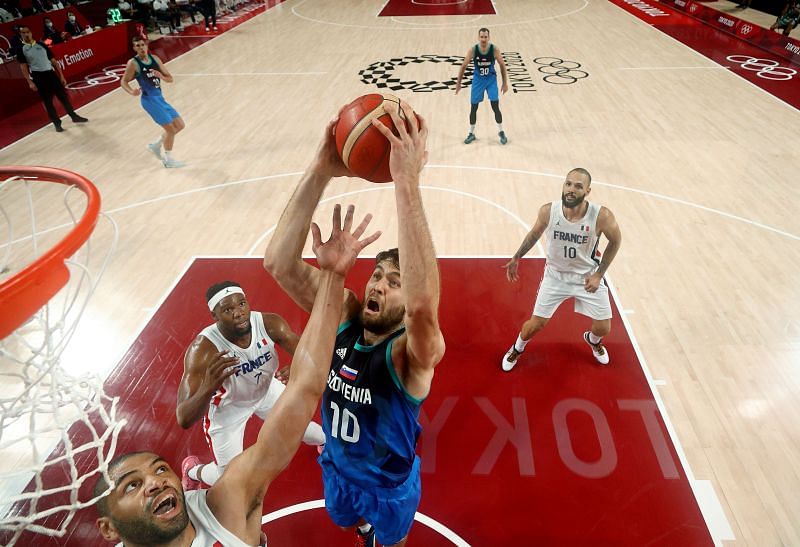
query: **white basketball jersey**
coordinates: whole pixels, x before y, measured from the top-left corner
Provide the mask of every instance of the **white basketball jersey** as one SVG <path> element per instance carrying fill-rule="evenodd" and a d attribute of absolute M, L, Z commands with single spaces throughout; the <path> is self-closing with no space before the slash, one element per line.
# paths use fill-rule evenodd
<path fill-rule="evenodd" d="M 599 240 L 599 235 L 596 228 L 597 219 L 600 211 L 600 205 L 588 201 L 588 210 L 583 218 L 574 222 L 567 221 L 563 213 L 562 202 L 560 200 L 552 202 L 549 223 L 545 231 L 547 240 L 546 265 L 548 269 L 561 273 L 586 275 L 596 271 L 598 263 L 595 257 Z"/>
<path fill-rule="evenodd" d="M 208 507 L 206 501 L 207 488 L 184 492 L 186 504 L 190 520 L 196 530 L 196 535 L 190 547 L 252 547 L 235 536 L 221 525 Z"/>
<path fill-rule="evenodd" d="M 211 399 L 211 405 L 220 408 L 227 406 L 250 407 L 257 405 L 265 396 L 278 366 L 278 356 L 275 350 L 274 343 L 268 335 L 260 312 L 251 311 L 250 317 L 251 329 L 251 342 L 249 348 L 242 348 L 226 339 L 215 324 L 206 327 L 200 334 L 212 342 L 219 351 L 226 351 L 239 358 L 236 372 L 226 379 Z"/>

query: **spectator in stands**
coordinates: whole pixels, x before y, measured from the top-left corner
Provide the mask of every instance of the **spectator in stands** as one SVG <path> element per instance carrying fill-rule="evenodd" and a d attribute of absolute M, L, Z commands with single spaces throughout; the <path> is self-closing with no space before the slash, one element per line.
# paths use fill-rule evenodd
<path fill-rule="evenodd" d="M 80 23 L 72 12 L 67 12 L 68 19 L 65 25 L 65 31 L 73 37 L 77 37 L 86 34 L 86 30 Z"/>
<path fill-rule="evenodd" d="M 55 44 L 64 42 L 61 32 L 56 29 L 52 21 L 49 17 L 45 17 L 43 21 L 44 26 L 43 29 L 43 37 L 45 41 L 50 40 L 50 44 Z"/>
<path fill-rule="evenodd" d="M 213 26 L 213 30 L 217 32 L 216 15 L 216 0 L 202 0 L 203 14 L 205 18 L 205 29 L 207 32 L 211 30 L 209 23 L 211 21 Z"/>
<path fill-rule="evenodd" d="M 790 33 L 800 22 L 800 0 L 788 0 L 781 14 L 776 21 L 770 28 L 770 30 L 783 29 L 783 35 L 788 37 Z"/>
<path fill-rule="evenodd" d="M 58 63 L 53 61 L 53 55 L 48 47 L 40 41 L 35 41 L 28 26 L 20 25 L 20 34 L 22 45 L 18 52 L 17 58 L 23 75 L 32 91 L 38 92 L 44 104 L 49 117 L 57 132 L 63 132 L 62 124 L 53 103 L 53 95 L 58 98 L 74 123 L 84 123 L 89 120 L 76 113 L 70 102 L 65 89 L 66 81 Z"/>
<path fill-rule="evenodd" d="M 10 11 L 6 10 L 4 4 L 3 4 L 1 5 L 0 6 L 0 22 L 4 23 L 12 21 L 14 18 Z"/>
<path fill-rule="evenodd" d="M 157 21 L 162 21 L 168 23 L 171 32 L 176 33 L 180 30 L 182 30 L 181 25 L 180 16 L 174 3 L 172 5 L 166 0 L 154 0 L 153 7 Z"/>
<path fill-rule="evenodd" d="M 147 25 L 150 20 L 153 16 L 152 0 L 137 0 L 138 19 L 143 23 Z"/>
<path fill-rule="evenodd" d="M 17 58 L 19 52 L 23 44 L 20 31 L 21 27 L 18 25 L 14 25 L 12 28 L 13 34 L 9 42 L 9 54 L 15 58 Z"/>
<path fill-rule="evenodd" d="M 133 19 L 134 17 L 135 11 L 131 4 L 126 0 L 120 0 L 117 6 L 124 20 L 125 19 Z"/>
<path fill-rule="evenodd" d="M 194 6 L 190 0 L 176 0 L 176 4 L 179 14 L 186 13 L 191 17 L 192 23 L 196 23 L 195 18 L 195 14 L 196 10 Z"/>
<path fill-rule="evenodd" d="M 9 13 L 12 19 L 17 19 L 23 17 L 19 4 L 18 0 L 3 0 L 0 5 L 3 9 Z"/>

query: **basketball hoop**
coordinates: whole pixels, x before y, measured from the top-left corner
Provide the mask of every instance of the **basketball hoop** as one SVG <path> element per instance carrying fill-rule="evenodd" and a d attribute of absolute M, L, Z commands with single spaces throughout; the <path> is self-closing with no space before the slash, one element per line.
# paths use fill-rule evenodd
<path fill-rule="evenodd" d="M 78 509 L 95 503 L 97 498 L 80 500 L 79 491 L 86 480 L 101 473 L 110 485 L 106 463 L 113 458 L 117 437 L 124 421 L 116 419 L 116 400 L 103 393 L 103 381 L 95 375 L 73 375 L 62 367 L 60 359 L 110 259 L 118 237 L 115 222 L 100 213 L 100 195 L 89 179 L 68 171 L 48 167 L 0 166 L 0 235 L 7 241 L 0 246 L 0 425 L 0 544 L 13 545 L 25 531 L 61 537 Z M 109 233 L 99 236 L 95 232 L 100 216 L 108 221 Z M 98 239 L 103 252 L 92 253 L 92 239 Z M 73 212 L 82 205 L 80 219 Z M 60 449 L 51 455 L 54 446 Z"/>

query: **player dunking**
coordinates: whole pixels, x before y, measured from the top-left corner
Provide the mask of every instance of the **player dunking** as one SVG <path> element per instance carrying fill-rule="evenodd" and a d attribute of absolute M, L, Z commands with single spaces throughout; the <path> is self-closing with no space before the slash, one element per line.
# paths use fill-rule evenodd
<path fill-rule="evenodd" d="M 168 168 L 178 168 L 184 166 L 184 163 L 173 158 L 172 151 L 176 134 L 185 128 L 185 123 L 175 109 L 164 100 L 161 90 L 161 81 L 174 82 L 172 76 L 158 57 L 148 52 L 147 42 L 137 35 L 132 41 L 136 56 L 129 60 L 126 66 L 126 70 L 121 81 L 121 87 L 129 94 L 135 96 L 141 95 L 141 105 L 154 121 L 164 129 L 164 133 L 155 141 L 147 145 L 149 150 Z M 139 89 L 132 88 L 129 84 L 135 78 L 139 84 Z M 163 144 L 164 153 L 162 158 L 161 149 Z"/>
<path fill-rule="evenodd" d="M 420 173 L 426 161 L 427 124 L 419 121 L 407 104 L 401 103 L 409 129 L 396 112 L 390 113 L 400 137 L 376 120 L 372 122 L 391 143 L 390 168 L 394 184 L 399 230 L 399 248 L 379 253 L 373 273 L 365 288 L 362 302 L 352 291 L 347 291 L 321 411 L 327 442 L 320 458 L 327 510 L 333 521 L 342 528 L 357 527 L 357 545 L 375 546 L 376 537 L 383 546 L 404 545 L 421 497 L 419 458 L 414 454 L 420 427 L 418 420 L 420 406 L 429 392 L 435 368 L 444 355 L 445 343 L 437 321 L 440 290 L 438 266 L 420 192 Z M 321 285 L 320 271 L 303 261 L 301 255 L 313 213 L 331 177 L 349 175 L 338 155 L 332 133 L 333 121 L 327 128 L 316 158 L 304 175 L 285 210 L 267 250 L 264 264 L 283 288 L 302 308 L 309 310 Z"/>
<path fill-rule="evenodd" d="M 539 287 L 532 317 L 524 323 L 516 341 L 507 352 L 501 363 L 503 371 L 511 371 L 531 338 L 545 326 L 562 302 L 571 297 L 575 298 L 575 311 L 588 316 L 592 319 L 590 331 L 584 332 L 583 339 L 591 348 L 595 359 L 602 365 L 609 364 L 609 356 L 601 339 L 610 332 L 612 315 L 607 287 L 603 278 L 619 250 L 622 238 L 620 229 L 612 212 L 607 208 L 585 200 L 591 191 L 591 175 L 584 168 L 575 168 L 568 173 L 563 186 L 561 200 L 544 204 L 539 209 L 536 222 L 513 257 L 505 266 L 509 281 L 518 281 L 518 262 L 536 243 L 543 234 L 548 238 L 545 271 Z M 600 234 L 609 240 L 599 264 L 596 259 Z"/>
<path fill-rule="evenodd" d="M 271 483 L 289 463 L 297 450 L 302 436 L 317 407 L 324 388 L 337 327 L 342 311 L 344 279 L 362 249 L 378 238 L 379 232 L 360 240 L 369 222 L 368 217 L 351 233 L 352 214 L 341 226 L 340 208 L 337 204 L 334 216 L 336 220 L 329 241 L 322 243 L 319 227 L 315 225 L 313 247 L 319 266 L 314 302 L 306 328 L 298 343 L 287 388 L 261 426 L 256 443 L 232 460 L 222 478 L 212 488 L 184 492 L 179 478 L 162 458 L 151 452 L 134 452 L 117 457 L 109 463 L 109 473 L 114 483 L 110 493 L 97 502 L 99 517 L 96 523 L 103 537 L 109 541 L 120 541 L 127 546 L 177 545 L 199 547 L 244 547 L 265 544 L 261 526 L 264 497 Z M 94 496 L 100 496 L 109 487 L 101 476 L 94 488 Z"/>
<path fill-rule="evenodd" d="M 506 66 L 498 48 L 493 44 L 489 42 L 490 33 L 487 28 L 480 28 L 479 33 L 479 43 L 469 49 L 460 68 L 457 80 L 455 94 L 459 93 L 463 76 L 467 67 L 471 61 L 474 61 L 474 69 L 471 90 L 471 108 L 469 117 L 470 129 L 464 143 L 469 144 L 476 140 L 475 129 L 479 104 L 483 101 L 484 93 L 488 94 L 499 132 L 500 143 L 505 145 L 508 141 L 503 129 L 502 123 L 503 119 L 499 106 L 499 98 L 495 66 L 495 61 L 499 64 L 503 81 L 501 90 L 504 95 L 508 89 L 508 82 Z"/>
<path fill-rule="evenodd" d="M 180 384 L 176 414 L 180 427 L 187 428 L 202 418 L 204 434 L 216 461 L 202 466 L 198 457 L 190 454 L 184 461 L 182 467 L 184 489 L 195 489 L 202 484 L 215 485 L 228 463 L 242 452 L 245 427 L 251 416 L 255 415 L 264 420 L 286 387 L 280 382 L 273 380 L 279 366 L 275 343 L 294 356 L 298 338 L 283 318 L 276 314 L 251 311 L 242 287 L 235 282 L 225 281 L 211 286 L 206 293 L 206 301 L 215 323 L 205 328 L 186 351 L 184 373 Z M 305 443 L 320 446 L 326 442 L 321 426 L 311 421 L 306 430 L 303 439 Z"/>

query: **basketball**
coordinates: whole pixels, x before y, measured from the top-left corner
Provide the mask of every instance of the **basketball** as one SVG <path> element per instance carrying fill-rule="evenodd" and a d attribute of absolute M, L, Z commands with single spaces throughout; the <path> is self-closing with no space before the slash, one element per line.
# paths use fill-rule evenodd
<path fill-rule="evenodd" d="M 372 182 L 383 183 L 392 181 L 389 165 L 391 144 L 370 121 L 377 118 L 397 135 L 397 131 L 391 119 L 390 112 L 399 112 L 401 119 L 405 120 L 405 116 L 400 106 L 400 99 L 393 95 L 376 93 L 361 96 L 342 108 L 339 113 L 339 118 L 334 130 L 337 150 L 345 165 L 353 174 Z"/>

